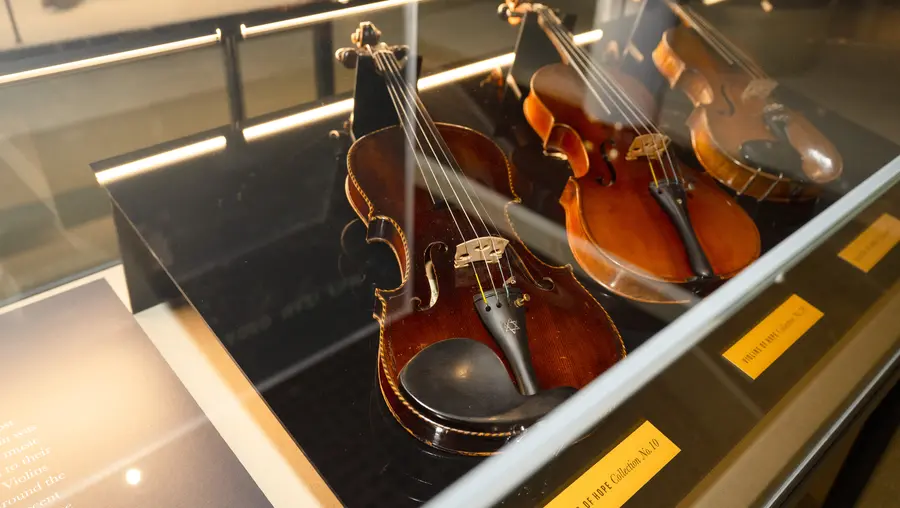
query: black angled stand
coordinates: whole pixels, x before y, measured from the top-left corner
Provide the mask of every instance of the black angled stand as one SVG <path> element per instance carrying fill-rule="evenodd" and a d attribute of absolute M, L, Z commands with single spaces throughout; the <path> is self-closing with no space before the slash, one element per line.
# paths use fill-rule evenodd
<path fill-rule="evenodd" d="M 522 20 L 515 50 L 515 59 L 506 80 L 506 95 L 512 93 L 515 98 L 521 99 L 528 95 L 530 88 L 530 82 L 531 78 L 537 70 L 544 66 L 562 61 L 556 48 L 548 38 L 541 27 L 536 13 L 527 12 Z M 563 25 L 572 32 L 576 19 L 575 15 L 566 15 L 563 19 Z"/>
<path fill-rule="evenodd" d="M 337 52 L 337 58 L 346 67 L 355 69 L 354 105 L 351 120 L 350 134 L 354 140 L 377 130 L 394 125 L 400 124 L 400 122 L 383 75 L 378 71 L 374 60 L 371 55 L 361 53 L 355 48 L 345 48 Z M 421 57 L 416 58 L 416 74 L 417 80 L 421 67 Z M 396 48 L 395 53 L 405 51 L 405 48 Z M 417 83 L 413 85 L 417 88 Z"/>

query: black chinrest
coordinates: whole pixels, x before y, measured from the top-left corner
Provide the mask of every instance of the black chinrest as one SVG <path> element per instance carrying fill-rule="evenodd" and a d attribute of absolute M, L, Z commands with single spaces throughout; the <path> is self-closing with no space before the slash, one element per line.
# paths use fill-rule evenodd
<path fill-rule="evenodd" d="M 750 166 L 759 169 L 776 176 L 780 174 L 788 179 L 799 182 L 806 182 L 808 179 L 802 169 L 802 160 L 798 152 L 789 144 L 783 141 L 759 140 L 748 140 L 741 144 L 740 150 L 743 161 Z"/>
<path fill-rule="evenodd" d="M 454 338 L 432 344 L 413 357 L 400 372 L 400 385 L 407 397 L 429 415 L 440 421 L 473 431 L 490 432 L 501 432 L 529 426 L 564 401 L 575 392 L 575 388 L 563 387 L 542 391 L 530 396 L 522 395 L 517 389 L 501 360 L 488 346 L 472 339 Z"/>
<path fill-rule="evenodd" d="M 740 148 L 741 155 L 745 163 L 774 175 L 782 175 L 791 180 L 799 182 L 808 182 L 808 176 L 803 172 L 801 155 L 791 145 L 787 130 L 787 126 L 790 121 L 791 113 L 785 106 L 777 102 L 770 102 L 763 110 L 763 120 L 769 132 L 774 136 L 775 140 L 749 140 L 743 143 Z"/>

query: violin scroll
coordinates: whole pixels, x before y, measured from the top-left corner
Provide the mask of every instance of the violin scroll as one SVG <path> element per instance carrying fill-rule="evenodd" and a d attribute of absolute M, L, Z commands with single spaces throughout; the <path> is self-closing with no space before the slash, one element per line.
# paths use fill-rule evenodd
<path fill-rule="evenodd" d="M 350 36 L 351 42 L 355 47 L 350 47 L 338 49 L 335 53 L 335 57 L 346 69 L 356 69 L 360 55 L 371 55 L 372 52 L 378 50 L 387 50 L 393 52 L 397 60 L 400 67 L 404 67 L 409 54 L 409 50 L 408 46 L 402 45 L 393 45 L 389 46 L 380 42 L 382 32 L 372 22 L 361 22 L 359 26 Z"/>
<path fill-rule="evenodd" d="M 351 42 L 359 48 L 361 49 L 367 46 L 375 46 L 380 42 L 381 32 L 372 22 L 362 22 L 357 29 L 351 35 Z"/>
<path fill-rule="evenodd" d="M 530 12 L 534 9 L 531 3 L 518 0 L 506 0 L 498 6 L 497 13 L 501 20 L 507 21 L 511 25 L 515 26 L 519 25 L 527 12 Z"/>

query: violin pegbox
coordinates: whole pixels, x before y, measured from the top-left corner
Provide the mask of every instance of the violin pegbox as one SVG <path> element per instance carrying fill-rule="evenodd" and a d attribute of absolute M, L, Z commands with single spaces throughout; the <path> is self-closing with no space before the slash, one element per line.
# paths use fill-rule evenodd
<path fill-rule="evenodd" d="M 362 49 L 368 46 L 375 46 L 379 44 L 382 32 L 371 22 L 366 21 L 360 23 L 359 27 L 351 35 L 351 41 L 357 48 Z"/>
<path fill-rule="evenodd" d="M 498 6 L 497 15 L 503 20 L 514 26 L 520 24 L 526 13 L 533 10 L 531 2 L 518 0 L 506 0 Z"/>
<path fill-rule="evenodd" d="M 351 43 L 355 46 L 338 49 L 335 53 L 335 57 L 345 68 L 352 69 L 356 68 L 361 55 L 370 56 L 373 51 L 387 50 L 392 52 L 397 60 L 401 68 L 404 68 L 409 52 L 408 46 L 402 45 L 393 45 L 389 46 L 380 42 L 382 32 L 371 22 L 366 21 L 360 23 L 359 27 L 350 35 Z"/>

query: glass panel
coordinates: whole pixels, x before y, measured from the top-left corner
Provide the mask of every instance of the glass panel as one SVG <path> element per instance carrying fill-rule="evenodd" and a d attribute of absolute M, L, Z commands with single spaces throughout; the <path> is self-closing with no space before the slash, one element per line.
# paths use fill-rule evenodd
<path fill-rule="evenodd" d="M 900 150 L 893 91 L 898 43 L 888 26 L 894 6 L 840 2 L 560 1 L 548 6 L 509 1 L 497 17 L 498 0 L 387 1 L 344 5 L 326 2 L 255 13 L 223 5 L 219 17 L 176 28 L 208 34 L 203 46 L 0 86 L 1 302 L 121 259 L 133 312 L 159 330 L 159 314 L 185 316 L 208 336 L 185 357 L 201 351 L 264 418 L 265 433 L 299 478 L 315 470 L 313 485 L 335 504 L 405 506 L 433 500 L 436 506 L 501 505 L 765 505 L 784 501 L 847 425 L 859 421 L 886 387 L 900 347 L 897 335 Z M 2 63 L 11 72 L 71 60 L 72 45 L 9 53 Z M 167 29 L 155 28 L 146 34 L 122 34 L 127 48 L 151 46 Z M 79 55 L 92 50 L 90 41 L 74 43 Z"/>
<path fill-rule="evenodd" d="M 3 237 L 3 279 L 0 301 L 16 299 L 35 290 L 111 262 L 117 258 L 117 245 L 106 195 L 89 169 L 92 162 L 206 130 L 227 122 L 227 104 L 222 79 L 222 62 L 218 48 L 207 48 L 88 71 L 27 81 L 0 88 L 2 143 L 0 158 L 0 203 Z"/>

